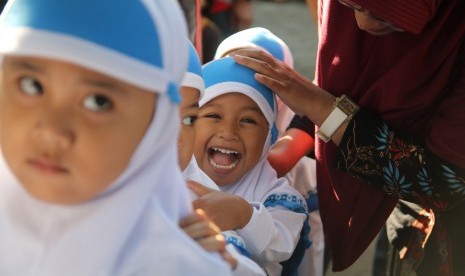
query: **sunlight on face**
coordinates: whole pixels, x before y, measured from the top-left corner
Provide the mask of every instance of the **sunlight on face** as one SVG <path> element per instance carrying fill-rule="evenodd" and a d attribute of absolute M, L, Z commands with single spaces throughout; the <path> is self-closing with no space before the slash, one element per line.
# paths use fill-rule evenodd
<path fill-rule="evenodd" d="M 194 88 L 190 87 L 181 87 L 181 92 L 182 100 L 179 106 L 179 110 L 181 121 L 180 133 L 178 140 L 178 151 L 179 165 L 182 172 L 186 168 L 190 161 L 194 153 L 195 135 L 196 137 L 195 123 L 197 119 L 199 108 L 199 104 L 200 94 L 198 90 Z"/>
<path fill-rule="evenodd" d="M 92 198 L 109 186 L 124 170 L 150 123 L 154 114 L 157 97 L 155 93 L 147 91 L 84 68 L 56 60 L 7 56 L 4 60 L 2 74 L 2 88 L 0 106 L 1 146 L 5 160 L 15 175 L 30 194 L 41 200 L 55 203 L 72 204 L 82 202 Z"/>
<path fill-rule="evenodd" d="M 381 21 L 372 15 L 369 11 L 363 10 L 361 11 L 356 11 L 354 12 L 357 23 L 359 28 L 373 35 L 386 35 L 394 32 L 398 30 L 396 28 L 391 25 L 386 24 L 384 21 Z"/>
<path fill-rule="evenodd" d="M 256 103 L 252 99 L 245 95 L 240 93 L 228 93 L 215 98 L 210 101 L 200 108 L 199 113 L 199 118 L 196 124 L 197 133 L 194 153 L 200 168 L 220 186 L 232 184 L 236 182 L 257 164 L 261 156 L 268 133 L 268 122 Z"/>

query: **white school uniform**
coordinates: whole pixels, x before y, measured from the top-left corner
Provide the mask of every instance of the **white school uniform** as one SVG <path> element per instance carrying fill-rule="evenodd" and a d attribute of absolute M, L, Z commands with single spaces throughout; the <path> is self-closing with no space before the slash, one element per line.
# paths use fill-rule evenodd
<path fill-rule="evenodd" d="M 248 96 L 255 101 L 267 119 L 269 126 L 269 132 L 259 162 L 237 182 L 220 187 L 221 191 L 241 196 L 253 206 L 253 213 L 249 222 L 244 228 L 236 230 L 243 240 L 252 257 L 260 266 L 264 267 L 268 275 L 280 275 L 282 268 L 280 263 L 290 258 L 298 242 L 303 225 L 307 218 L 307 211 L 305 201 L 301 194 L 291 187 L 285 178 L 277 178 L 276 173 L 267 160 L 269 149 L 276 140 L 278 135 L 275 123 L 276 119 L 276 103 L 274 95 L 267 88 L 255 81 L 253 70 L 237 64 L 230 58 L 222 58 L 210 62 L 203 67 L 203 71 L 206 90 L 204 96 L 200 101 L 200 107 L 214 98 L 227 93 L 238 92 Z"/>
<path fill-rule="evenodd" d="M 36 199 L 27 192 L 10 169 L 4 157 L 0 152 L 0 275 L 42 275 L 47 276 L 80 275 L 230 275 L 230 268 L 218 254 L 208 253 L 182 231 L 178 225 L 179 220 L 192 211 L 186 187 L 177 164 L 176 141 L 179 120 L 175 101 L 179 99 L 178 88 L 187 65 L 187 52 L 185 23 L 177 3 L 171 0 L 84 0 L 74 1 L 52 0 L 10 0 L 0 18 L 0 54 L 32 56 L 61 60 L 96 71 L 159 94 L 156 112 L 145 134 L 122 174 L 101 193 L 88 201 L 72 205 L 53 204 Z"/>

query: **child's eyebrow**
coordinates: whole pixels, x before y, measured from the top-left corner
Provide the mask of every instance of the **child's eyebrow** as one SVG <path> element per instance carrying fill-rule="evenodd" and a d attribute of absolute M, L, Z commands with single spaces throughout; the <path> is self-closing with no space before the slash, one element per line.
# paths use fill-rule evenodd
<path fill-rule="evenodd" d="M 100 80 L 94 80 L 86 79 L 82 81 L 84 82 L 83 83 L 87 85 L 96 87 L 97 88 L 116 92 L 122 94 L 126 94 L 128 91 L 119 85 L 114 83 L 110 81 Z"/>
<path fill-rule="evenodd" d="M 248 106 L 244 106 L 242 109 L 246 111 L 250 110 L 251 111 L 257 112 L 261 114 L 263 114 L 262 110 L 259 107 L 252 105 Z"/>
<path fill-rule="evenodd" d="M 27 70 L 39 73 L 45 73 L 45 71 L 39 67 L 32 64 L 26 61 L 11 61 L 7 63 L 11 66 L 11 67 L 19 69 Z"/>

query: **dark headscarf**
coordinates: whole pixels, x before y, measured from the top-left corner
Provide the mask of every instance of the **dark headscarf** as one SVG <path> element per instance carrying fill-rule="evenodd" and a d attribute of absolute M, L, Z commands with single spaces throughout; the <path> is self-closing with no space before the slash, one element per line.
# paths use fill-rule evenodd
<path fill-rule="evenodd" d="M 462 47 L 465 30 L 465 0 L 352 0 L 379 17 L 407 30 L 383 36 L 373 36 L 358 28 L 353 11 L 334 0 L 320 0 L 320 40 L 317 61 L 316 81 L 319 86 L 337 96 L 346 94 L 365 108 L 378 115 L 397 130 L 408 133 L 427 145 L 432 152 L 445 160 L 461 167 L 465 164 L 465 149 L 463 145 L 465 138 L 465 116 L 458 113 L 457 105 L 465 104 L 465 83 L 457 81 L 458 74 L 463 68 L 458 67 L 460 59 L 464 60 Z M 334 168 L 334 159 L 337 149 L 334 144 L 317 141 L 316 148 L 320 210 L 328 244 L 333 254 L 333 269 L 337 271 L 347 268 L 361 255 L 379 231 L 397 202 L 397 198 L 387 195 L 380 189 L 344 174 Z M 453 106 L 455 111 L 450 112 Z"/>

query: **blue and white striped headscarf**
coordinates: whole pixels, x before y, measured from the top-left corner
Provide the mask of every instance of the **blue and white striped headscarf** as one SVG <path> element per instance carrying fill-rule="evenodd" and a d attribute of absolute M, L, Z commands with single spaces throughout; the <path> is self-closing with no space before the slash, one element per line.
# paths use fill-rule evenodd
<path fill-rule="evenodd" d="M 0 154 L 0 244 L 0 275 L 230 275 L 230 267 L 217 255 L 208 253 L 184 233 L 178 226 L 179 219 L 191 211 L 191 203 L 177 163 L 177 150 L 176 139 L 179 129 L 178 111 L 176 104 L 180 100 L 178 88 L 188 64 L 187 33 L 184 19 L 176 0 L 10 0 L 0 18 L 0 56 L 31 56 L 58 60 L 71 63 L 101 73 L 138 87 L 152 91 L 159 95 L 155 114 L 127 167 L 115 181 L 99 195 L 85 202 L 73 205 L 62 205 L 39 201 L 28 194 L 10 170 L 2 154 Z"/>
<path fill-rule="evenodd" d="M 233 34 L 222 41 L 218 47 L 215 54 L 215 59 L 222 57 L 229 53 L 230 51 L 248 47 L 264 50 L 276 58 L 282 61 L 292 68 L 293 66 L 293 56 L 288 46 L 285 42 L 270 31 L 262 27 L 254 27 L 252 28 L 246 29 Z"/>
<path fill-rule="evenodd" d="M 6 5 L 2 17 L 0 51 L 5 54 L 12 53 L 19 55 L 38 55 L 70 62 L 102 73 L 148 90 L 152 90 L 161 94 L 168 93 L 173 101 L 178 101 L 179 97 L 173 87 L 181 82 L 186 66 L 187 50 L 183 35 L 169 33 L 173 26 L 185 29 L 176 16 L 168 16 L 173 12 L 161 2 L 151 0 L 127 1 L 122 0 L 108 1 L 92 1 L 88 0 L 72 1 L 40 0 L 35 1 L 25 0 L 16 0 Z"/>
<path fill-rule="evenodd" d="M 276 98 L 273 92 L 268 88 L 255 80 L 254 76 L 255 72 L 251 69 L 238 64 L 230 57 L 213 60 L 203 66 L 203 73 L 205 84 L 205 94 L 199 103 L 200 107 L 212 99 L 226 93 L 236 92 L 241 93 L 249 97 L 255 101 L 267 120 L 269 127 L 269 138 L 266 143 L 270 146 L 276 141 L 278 133 L 275 124 L 277 111 Z"/>
<path fill-rule="evenodd" d="M 293 56 L 288 46 L 284 41 L 267 29 L 260 27 L 255 27 L 240 31 L 228 37 L 221 42 L 216 51 L 215 55 L 215 59 L 225 56 L 232 51 L 244 48 L 253 48 L 262 50 L 268 53 L 274 57 L 282 61 L 290 67 L 293 68 Z M 281 101 L 281 99 L 277 98 L 278 112 L 278 118 L 276 124 L 281 135 L 285 132 L 295 114 L 290 108 Z"/>
<path fill-rule="evenodd" d="M 196 50 L 193 44 L 188 40 L 189 54 L 189 61 L 187 71 L 184 76 L 181 86 L 190 87 L 197 89 L 200 93 L 200 98 L 203 96 L 205 87 L 204 86 L 204 82 L 202 74 L 202 65 Z"/>

